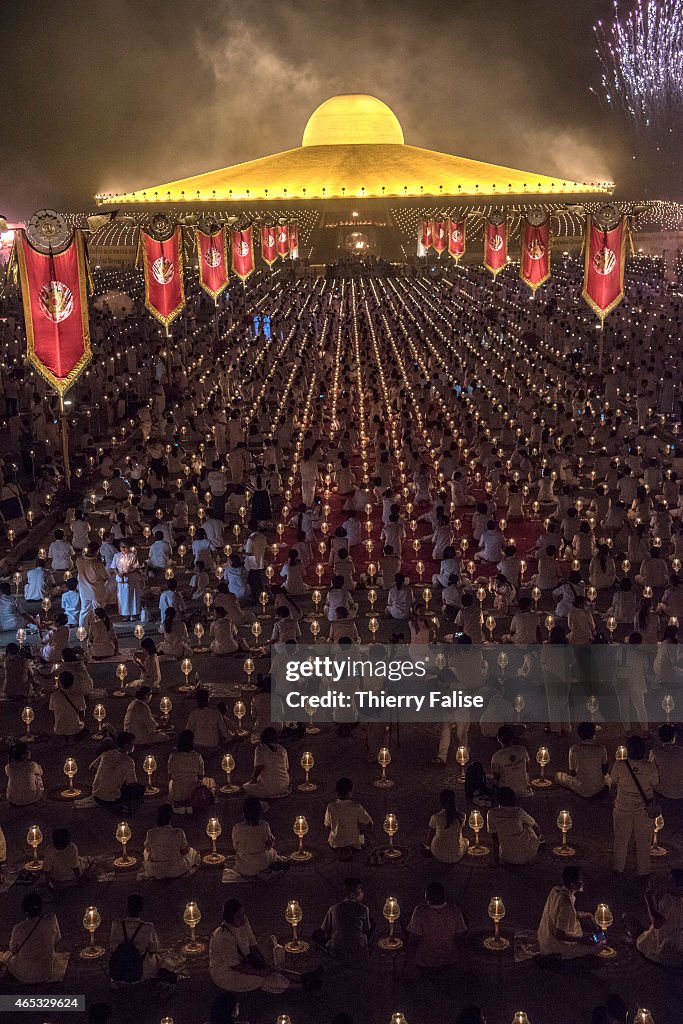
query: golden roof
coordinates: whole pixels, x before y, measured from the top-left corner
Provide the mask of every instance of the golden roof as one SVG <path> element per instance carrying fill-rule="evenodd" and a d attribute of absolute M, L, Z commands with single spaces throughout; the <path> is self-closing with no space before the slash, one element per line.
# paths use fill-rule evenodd
<path fill-rule="evenodd" d="M 97 204 L 121 204 L 251 201 L 379 197 L 453 197 L 529 195 L 551 195 L 611 192 L 611 183 L 580 183 L 405 145 L 401 126 L 395 114 L 379 99 L 367 95 L 354 94 L 331 97 L 318 107 L 307 121 L 301 147 L 122 195 L 102 194 L 96 196 Z"/>

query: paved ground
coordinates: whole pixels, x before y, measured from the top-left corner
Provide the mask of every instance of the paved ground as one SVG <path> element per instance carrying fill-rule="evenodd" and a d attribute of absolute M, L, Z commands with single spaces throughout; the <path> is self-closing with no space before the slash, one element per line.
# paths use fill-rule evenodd
<path fill-rule="evenodd" d="M 105 961 L 84 962 L 76 955 L 87 938 L 81 922 L 84 907 L 95 902 L 103 916 L 102 938 L 130 892 L 143 888 L 147 916 L 155 922 L 163 945 L 178 950 L 187 932 L 181 918 L 187 899 L 196 899 L 204 915 L 198 932 L 206 938 L 219 921 L 221 901 L 234 895 L 243 900 L 259 938 L 288 935 L 284 914 L 287 899 L 298 898 L 304 912 L 303 935 L 318 926 L 328 906 L 339 898 L 342 879 L 352 871 L 365 883 L 372 914 L 383 931 L 382 906 L 387 895 L 395 895 L 408 916 L 429 880 L 439 878 L 470 921 L 469 963 L 462 971 L 405 984 L 400 978 L 400 956 L 373 955 L 370 965 L 350 973 L 328 965 L 328 980 L 321 994 L 247 998 L 242 1013 L 252 1024 L 273 1021 L 278 1013 L 289 1012 L 294 1024 L 325 1024 L 340 1008 L 352 1012 L 356 1021 L 381 1024 L 400 1008 L 411 1024 L 445 1024 L 468 1002 L 481 1003 L 494 1024 L 508 1024 L 515 1010 L 525 1008 L 533 1024 L 572 1024 L 589 1019 L 590 1009 L 612 989 L 621 992 L 632 1006 L 649 1006 L 656 1024 L 669 1024 L 679 1018 L 674 1006 L 683 993 L 680 973 L 652 966 L 626 948 L 616 922 L 611 934 L 618 956 L 593 972 L 572 968 L 557 973 L 528 962 L 515 964 L 512 952 L 493 954 L 483 950 L 482 939 L 491 929 L 485 910 L 492 895 L 502 895 L 507 909 L 503 930 L 507 934 L 536 927 L 548 888 L 557 881 L 563 862 L 552 855 L 558 809 L 570 808 L 575 825 L 570 837 L 588 874 L 583 909 L 608 901 L 617 923 L 624 910 L 642 913 L 642 887 L 633 875 L 617 882 L 611 875 L 609 801 L 584 802 L 554 787 L 529 799 L 526 805 L 550 840 L 536 864 L 520 869 L 492 868 L 490 859 L 468 859 L 450 868 L 425 859 L 418 851 L 441 787 L 457 784 L 458 765 L 441 770 L 425 766 L 435 752 L 438 726 L 403 726 L 392 741 L 391 790 L 379 790 L 372 785 L 379 768 L 367 762 L 362 728 L 349 739 L 337 737 L 332 726 L 289 746 L 294 781 L 304 780 L 298 761 L 304 748 L 314 752 L 316 791 L 273 802 L 268 816 L 282 854 L 295 849 L 294 815 L 305 813 L 311 830 L 305 841 L 315 857 L 273 881 L 221 884 L 221 869 L 203 867 L 193 879 L 170 882 L 138 882 L 134 872 L 111 875 L 116 820 L 100 809 L 77 810 L 51 792 L 41 807 L 26 812 L 0 805 L 11 864 L 23 861 L 27 826 L 39 822 L 46 839 L 57 824 L 68 824 L 82 853 L 100 857 L 101 880 L 55 896 L 51 904 L 59 916 L 64 948 L 73 951 L 62 992 L 85 993 L 89 999 L 110 998 Z M 400 831 L 396 841 L 405 853 L 402 859 L 373 868 L 360 853 L 352 866 L 340 863 L 327 845 L 322 818 L 336 778 L 347 773 L 356 780 L 357 795 L 374 817 L 371 845 L 385 845 L 381 824 L 388 809 L 399 815 Z M 205 956 L 186 963 L 188 977 L 162 1007 L 154 990 L 112 996 L 119 1024 L 154 1022 L 169 1013 L 177 1024 L 199 1024 L 214 994 Z M 655 877 L 663 879 L 683 853 L 683 821 L 679 809 L 667 806 L 662 840 L 670 855 L 653 862 Z M 148 800 L 132 822 L 131 850 L 139 855 L 146 830 L 165 791 L 165 762 L 169 747 L 155 747 L 161 795 Z M 243 678 L 241 659 L 221 662 L 199 653 L 192 660 L 203 681 L 222 685 Z M 174 689 L 183 680 L 177 663 L 163 665 L 176 729 L 182 728 L 193 703 Z M 51 739 L 34 747 L 51 785 L 60 777 L 65 751 Z M 25 889 L 15 884 L 0 902 L 0 933 L 5 943 Z M 241 808 L 241 795 L 220 798 L 215 809 L 223 825 L 222 849 Z M 100 748 L 88 738 L 71 751 L 79 764 L 78 783 L 88 782 L 87 766 Z M 182 819 L 191 843 L 204 852 L 210 844 L 204 830 L 208 813 L 197 819 Z M 21 734 L 20 708 L 0 704 L 1 733 Z M 245 781 L 252 762 L 249 742 L 235 747 L 236 781 Z M 97 687 L 115 689 L 115 664 L 99 664 L 91 668 Z M 487 762 L 494 748 L 493 741 L 472 736 L 472 756 Z M 549 740 L 553 766 L 565 765 L 568 740 Z M 107 699 L 111 724 L 120 726 L 127 701 Z M 208 756 L 207 771 L 221 781 L 220 750 Z M 50 731 L 50 717 L 44 708 L 38 710 L 33 731 Z M 621 737 L 618 729 L 609 726 L 603 732 L 611 755 Z M 532 753 L 545 738 L 539 725 L 527 736 Z M 135 752 L 140 766 L 145 750 Z"/>

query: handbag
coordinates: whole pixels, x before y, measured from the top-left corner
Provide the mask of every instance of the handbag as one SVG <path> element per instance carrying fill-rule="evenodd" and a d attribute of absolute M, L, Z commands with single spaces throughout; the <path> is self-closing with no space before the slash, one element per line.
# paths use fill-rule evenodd
<path fill-rule="evenodd" d="M 212 806 L 215 801 L 215 780 L 205 777 L 195 788 L 190 797 L 190 805 L 193 811 L 198 812 L 207 809 Z"/>
<path fill-rule="evenodd" d="M 629 761 L 627 759 L 625 763 L 645 805 L 646 812 L 649 818 L 655 819 L 662 814 L 662 808 L 654 798 L 650 799 L 646 798 L 641 785 Z"/>

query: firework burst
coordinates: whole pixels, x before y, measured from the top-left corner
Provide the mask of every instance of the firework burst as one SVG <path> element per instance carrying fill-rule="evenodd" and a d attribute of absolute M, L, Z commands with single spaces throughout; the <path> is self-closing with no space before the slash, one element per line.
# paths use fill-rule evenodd
<path fill-rule="evenodd" d="M 622 108 L 640 129 L 672 132 L 683 117 L 683 0 L 639 0 L 624 18 L 616 0 L 613 21 L 608 28 L 600 22 L 595 26 L 597 53 L 603 67 L 602 87 L 608 105 Z"/>

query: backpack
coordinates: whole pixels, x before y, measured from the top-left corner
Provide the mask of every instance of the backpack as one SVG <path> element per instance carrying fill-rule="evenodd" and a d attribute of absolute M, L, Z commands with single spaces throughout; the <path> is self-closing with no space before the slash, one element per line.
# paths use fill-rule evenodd
<path fill-rule="evenodd" d="M 212 806 L 215 801 L 214 793 L 210 787 L 200 782 L 193 791 L 190 797 L 190 806 L 194 812 L 200 812 Z"/>
<path fill-rule="evenodd" d="M 142 926 L 141 922 L 129 940 L 124 922 L 122 925 L 124 940 L 112 951 L 109 962 L 109 973 L 111 981 L 134 983 L 138 982 L 142 979 L 144 962 L 144 956 L 133 943 Z"/>

